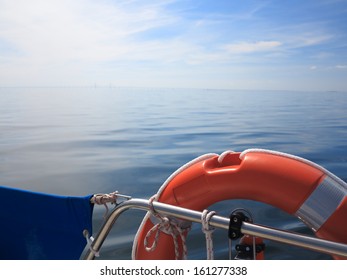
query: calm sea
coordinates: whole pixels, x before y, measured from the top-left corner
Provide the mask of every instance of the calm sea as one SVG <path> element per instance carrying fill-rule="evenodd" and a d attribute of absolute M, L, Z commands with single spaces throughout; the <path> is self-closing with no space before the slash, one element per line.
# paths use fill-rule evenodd
<path fill-rule="evenodd" d="M 294 154 L 318 163 L 346 181 L 347 177 L 347 93 L 334 92 L 242 91 L 167 89 L 101 88 L 0 88 L 0 184 L 20 188 L 49 193 L 80 196 L 93 193 L 118 191 L 139 198 L 148 198 L 153 195 L 168 176 L 182 165 L 200 155 L 211 152 L 220 153 L 226 150 L 241 151 L 248 148 L 265 148 Z M 225 216 L 236 207 L 244 207 L 253 213 L 255 222 L 278 228 L 310 234 L 309 230 L 300 221 L 268 205 L 245 200 L 236 200 L 218 203 L 210 208 Z M 101 252 L 101 259 L 129 259 L 132 241 L 144 213 L 134 210 L 126 212 L 116 225 Z M 328 256 L 267 241 L 266 259 L 324 259 Z M 189 259 L 204 259 L 206 254 L 204 237 L 201 233 L 200 226 L 196 225 L 188 237 Z M 216 230 L 215 234 L 215 258 L 226 259 L 228 255 L 226 232 Z M 94 229 L 98 228 L 102 221 L 104 207 L 96 207 L 94 217 Z"/>

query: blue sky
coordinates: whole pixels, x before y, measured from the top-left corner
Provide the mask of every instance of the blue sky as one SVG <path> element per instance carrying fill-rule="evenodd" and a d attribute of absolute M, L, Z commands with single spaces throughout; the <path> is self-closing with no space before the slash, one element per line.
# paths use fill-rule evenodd
<path fill-rule="evenodd" d="M 154 1 L 136 0 L 123 1 L 101 0 L 0 0 L 0 86 L 111 86 L 162 87 L 246 89 L 301 90 L 332 90 L 347 91 L 347 0 L 264 0 L 260 1 L 240 0 L 203 1 L 199 0 L 184 1 L 167 0 Z"/>

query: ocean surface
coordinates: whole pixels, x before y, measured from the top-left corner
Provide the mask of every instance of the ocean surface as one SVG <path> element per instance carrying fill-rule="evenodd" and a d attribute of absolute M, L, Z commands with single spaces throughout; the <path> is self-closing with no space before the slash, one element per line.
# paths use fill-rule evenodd
<path fill-rule="evenodd" d="M 149 198 L 155 193 L 168 176 L 185 163 L 204 153 L 221 153 L 226 150 L 241 151 L 250 148 L 265 148 L 297 155 L 318 163 L 346 181 L 347 177 L 347 93 L 337 92 L 246 91 L 137 88 L 0 88 L 0 185 L 54 194 L 83 196 L 88 194 L 118 191 L 136 198 Z M 308 228 L 295 218 L 266 204 L 247 200 L 232 200 L 218 203 L 210 207 L 221 215 L 228 215 L 234 208 L 243 207 L 252 212 L 256 223 L 306 234 L 312 234 Z M 138 210 L 129 210 L 119 220 L 102 248 L 100 259 L 130 259 L 132 239 L 145 213 Z M 266 259 L 329 259 L 330 256 L 272 242 L 266 241 Z M 199 225 L 194 226 L 188 238 L 188 259 L 202 259 L 206 258 L 205 241 Z M 226 231 L 216 230 L 214 234 L 215 258 L 228 259 L 228 244 Z M 99 228 L 103 220 L 104 208 L 100 206 L 94 210 L 94 231 Z"/>

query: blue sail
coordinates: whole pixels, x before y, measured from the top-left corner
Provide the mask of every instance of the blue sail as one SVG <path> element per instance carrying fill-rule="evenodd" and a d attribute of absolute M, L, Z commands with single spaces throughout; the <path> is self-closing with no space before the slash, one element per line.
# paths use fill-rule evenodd
<path fill-rule="evenodd" d="M 93 206 L 90 202 L 91 195 L 80 197 L 59 196 L 0 186 L 0 259 L 14 260 L 15 259 L 31 259 L 36 260 L 45 259 L 57 260 L 62 259 L 69 260 L 78 259 L 87 243 L 83 234 L 83 230 L 88 230 L 91 234 L 92 230 L 92 218 Z"/>

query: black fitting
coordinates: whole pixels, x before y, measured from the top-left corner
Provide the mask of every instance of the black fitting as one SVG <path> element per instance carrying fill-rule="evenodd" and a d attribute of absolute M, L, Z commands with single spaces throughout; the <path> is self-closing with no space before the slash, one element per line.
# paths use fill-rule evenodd
<path fill-rule="evenodd" d="M 237 244 L 235 247 L 235 248 L 237 252 L 241 252 L 245 253 L 248 252 L 252 252 L 253 254 L 253 245 L 243 244 Z M 256 244 L 256 253 L 259 253 L 265 250 L 265 244 L 263 243 L 259 244 Z"/>
<path fill-rule="evenodd" d="M 235 248 L 237 252 L 235 259 L 242 260 L 250 260 L 255 258 L 255 256 L 253 254 L 253 245 L 243 244 L 239 244 L 235 246 Z M 259 244 L 256 244 L 256 254 L 258 254 L 265 250 L 265 244 L 263 243 Z"/>
<path fill-rule="evenodd" d="M 249 220 L 249 219 L 244 213 L 240 212 L 237 212 L 230 215 L 230 220 L 229 224 L 228 237 L 233 240 L 238 239 L 244 235 L 241 232 L 241 228 L 243 220 L 244 221 L 248 222 Z"/>

